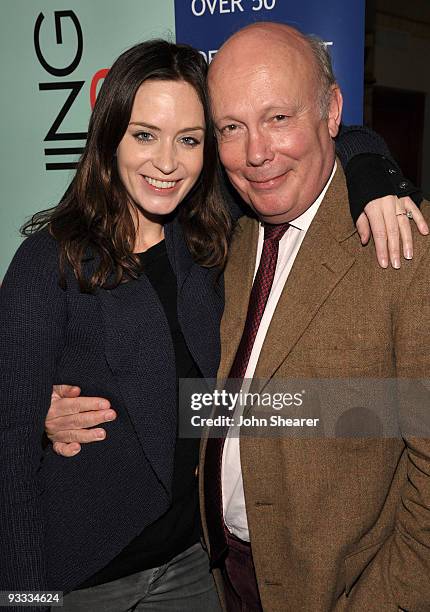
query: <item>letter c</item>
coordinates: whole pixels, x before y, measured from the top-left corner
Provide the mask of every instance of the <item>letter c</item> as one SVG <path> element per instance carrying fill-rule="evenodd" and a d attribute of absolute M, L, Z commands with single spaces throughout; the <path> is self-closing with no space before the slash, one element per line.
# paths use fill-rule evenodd
<path fill-rule="evenodd" d="M 96 101 L 97 93 L 97 86 L 100 80 L 103 80 L 107 75 L 110 69 L 101 69 L 95 73 L 92 79 L 90 87 L 90 99 L 91 109 L 93 109 Z"/>

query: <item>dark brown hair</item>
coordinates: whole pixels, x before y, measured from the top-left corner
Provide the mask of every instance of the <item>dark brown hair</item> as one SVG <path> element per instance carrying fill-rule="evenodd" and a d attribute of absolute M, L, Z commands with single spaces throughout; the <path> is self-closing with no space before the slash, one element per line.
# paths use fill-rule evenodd
<path fill-rule="evenodd" d="M 178 214 L 190 252 L 195 261 L 206 267 L 224 267 L 232 224 L 221 194 L 221 173 L 206 86 L 207 63 L 199 52 L 188 45 L 178 45 L 162 40 L 153 40 L 138 44 L 123 53 L 112 66 L 100 90 L 89 124 L 87 142 L 75 175 L 60 203 L 54 208 L 36 213 L 21 231 L 26 236 L 46 226 L 60 244 L 60 265 L 63 281 L 66 262 L 70 264 L 82 291 L 89 292 L 100 286 L 114 286 L 124 281 L 138 276 L 140 269 L 139 259 L 133 252 L 136 234 L 126 190 L 120 180 L 116 164 L 115 153 L 128 125 L 135 96 L 141 84 L 147 80 L 183 80 L 195 89 L 203 106 L 206 124 L 203 170 L 197 182 L 178 208 Z M 82 262 L 89 254 L 95 258 L 96 267 L 89 279 L 83 270 Z"/>

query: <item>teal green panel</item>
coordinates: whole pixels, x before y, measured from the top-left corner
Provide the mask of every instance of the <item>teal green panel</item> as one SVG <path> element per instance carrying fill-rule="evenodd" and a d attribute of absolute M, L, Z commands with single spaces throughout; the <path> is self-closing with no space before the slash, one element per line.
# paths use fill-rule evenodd
<path fill-rule="evenodd" d="M 39 84 L 78 81 L 85 81 L 83 86 L 60 127 L 59 132 L 86 132 L 90 111 L 90 86 L 93 75 L 100 69 L 108 68 L 121 52 L 136 42 L 155 37 L 175 39 L 174 0 L 9 0 L 1 0 L 2 16 L 0 27 L 0 55 L 1 77 L 0 103 L 1 123 L 1 173 L 0 232 L 0 279 L 2 278 L 20 241 L 19 227 L 32 213 L 56 204 L 73 175 L 73 170 L 45 170 L 45 163 L 76 161 L 77 155 L 45 156 L 44 148 L 83 147 L 84 140 L 67 140 L 44 142 L 45 137 L 71 90 L 39 91 Z M 54 11 L 71 11 L 76 14 L 83 33 L 83 55 L 78 65 L 68 76 L 55 76 L 47 72 L 38 61 L 34 46 L 34 27 L 39 14 L 44 14 L 39 37 L 42 54 L 50 65 L 60 68 L 68 66 L 76 55 L 77 41 L 76 29 L 70 17 L 61 19 L 62 44 L 56 43 Z"/>

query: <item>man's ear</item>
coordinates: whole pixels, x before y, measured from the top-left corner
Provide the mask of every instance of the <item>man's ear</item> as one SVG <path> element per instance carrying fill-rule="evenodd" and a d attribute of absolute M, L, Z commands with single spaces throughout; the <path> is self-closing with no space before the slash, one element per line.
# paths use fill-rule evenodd
<path fill-rule="evenodd" d="M 343 104 L 343 98 L 339 86 L 336 84 L 332 86 L 330 96 L 330 100 L 328 112 L 327 122 L 330 135 L 333 139 L 337 136 L 339 129 L 341 121 Z"/>

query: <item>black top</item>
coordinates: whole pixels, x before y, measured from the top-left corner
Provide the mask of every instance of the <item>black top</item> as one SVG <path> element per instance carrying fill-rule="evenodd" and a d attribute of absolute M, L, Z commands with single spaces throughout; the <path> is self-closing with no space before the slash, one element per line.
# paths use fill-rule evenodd
<path fill-rule="evenodd" d="M 145 570 L 163 565 L 195 543 L 199 541 L 201 532 L 196 471 L 198 463 L 199 439 L 191 439 L 177 438 L 174 457 L 174 467 L 172 487 L 172 504 L 166 513 L 153 523 L 145 528 L 139 536 L 131 541 L 108 565 L 78 587 L 85 588 L 112 581 Z M 143 264 L 144 272 L 158 295 L 169 325 L 175 353 L 177 378 L 195 378 L 202 376 L 188 349 L 178 321 L 177 310 L 177 289 L 176 278 L 169 261 L 164 240 L 139 255 Z"/>

